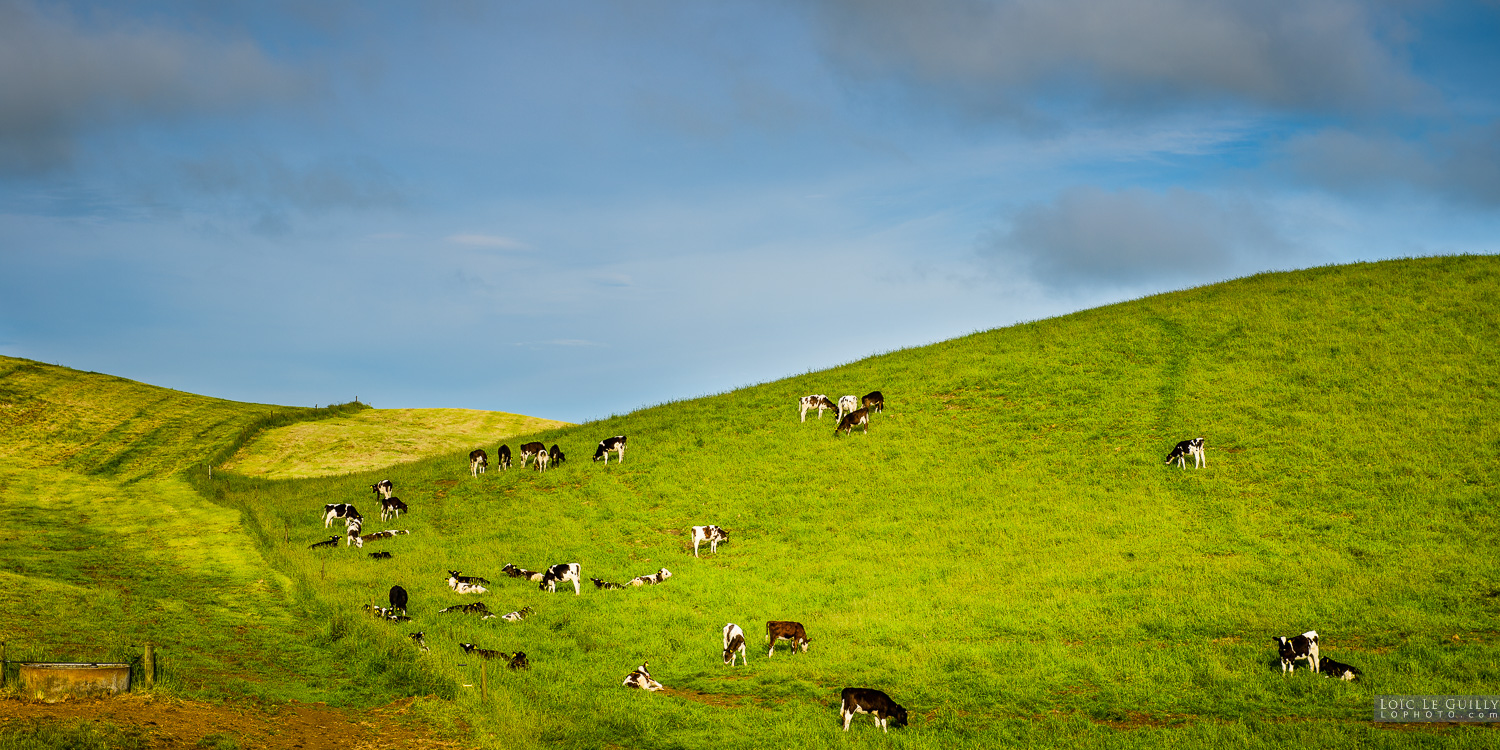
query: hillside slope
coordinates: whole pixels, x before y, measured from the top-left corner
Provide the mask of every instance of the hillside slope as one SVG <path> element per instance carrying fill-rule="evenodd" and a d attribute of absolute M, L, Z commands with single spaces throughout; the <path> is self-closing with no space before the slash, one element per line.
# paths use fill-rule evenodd
<path fill-rule="evenodd" d="M 726 735 L 753 746 L 842 747 L 835 709 L 841 686 L 879 687 L 913 710 L 913 725 L 889 740 L 910 747 L 1049 745 L 1405 746 L 1414 737 L 1442 746 L 1480 743 L 1484 728 L 1404 725 L 1401 733 L 1368 723 L 1374 695 L 1500 693 L 1500 565 L 1494 558 L 1500 380 L 1500 259 L 1486 256 L 1410 260 L 1267 274 L 992 331 L 535 436 L 572 456 L 561 468 L 470 476 L 461 453 L 363 475 L 281 483 L 216 473 L 222 501 L 248 510 L 262 534 L 265 556 L 324 602 L 335 629 L 377 654 L 409 649 L 405 632 L 423 630 L 434 651 L 420 656 L 424 668 L 458 691 L 451 710 L 473 724 L 484 747 L 538 744 L 718 747 Z M 368 502 L 368 483 L 389 476 L 413 512 L 390 525 L 412 533 L 362 550 L 307 551 L 323 531 L 314 510 L 329 502 Z M 499 574 L 507 561 L 532 569 L 576 560 L 587 577 L 619 581 L 668 566 L 674 577 L 650 589 L 547 594 Z M 748 669 L 719 664 L 719 628 L 735 621 L 757 642 L 772 619 L 801 620 L 814 640 L 808 654 L 753 655 Z M 1281 673 L 1269 638 L 1310 629 L 1323 633 L 1324 654 L 1364 669 L 1356 684 Z M 807 393 L 861 394 L 879 388 L 887 400 L 866 434 L 833 437 L 831 419 L 797 421 L 796 398 Z M 492 579 L 484 600 L 495 613 L 532 605 L 537 614 L 517 625 L 435 613 L 466 600 L 443 585 L 449 568 Z M 490 676 L 488 703 L 476 695 L 480 666 L 457 642 L 528 653 L 531 672 Z M 411 591 L 413 623 L 392 626 L 353 614 L 397 583 Z M 709 522 L 729 528 L 730 540 L 713 557 L 693 558 L 685 528 Z M 1206 437 L 1206 470 L 1162 466 L 1177 439 Z M 650 696 L 618 688 L 624 673 L 645 661 L 672 693 Z M 586 460 L 602 436 L 629 435 L 627 460 L 607 467 Z"/>

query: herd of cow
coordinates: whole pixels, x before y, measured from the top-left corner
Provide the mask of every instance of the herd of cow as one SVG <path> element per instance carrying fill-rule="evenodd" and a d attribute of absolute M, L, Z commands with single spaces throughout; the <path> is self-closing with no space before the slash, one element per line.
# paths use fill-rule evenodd
<path fill-rule="evenodd" d="M 847 435 L 857 426 L 867 433 L 871 413 L 883 413 L 884 396 L 876 390 L 857 400 L 852 394 L 833 401 L 820 393 L 799 398 L 800 420 L 805 423 L 808 411 L 836 410 L 838 422 L 834 435 L 842 431 Z M 841 693 L 840 720 L 846 732 L 855 714 L 868 713 L 883 730 L 907 725 L 907 711 L 882 691 L 868 688 L 845 688 Z M 1313 672 L 1351 681 L 1361 674 L 1357 668 L 1319 657 L 1317 632 L 1311 631 L 1295 637 L 1275 637 L 1284 672 L 1295 672 L 1295 660 L 1307 660 Z M 508 576 L 538 583 L 541 590 L 555 593 L 557 583 L 573 583 L 576 596 L 581 594 L 581 569 L 578 563 L 561 563 L 538 572 L 507 564 L 501 570 Z M 337 518 L 345 519 L 348 545 L 362 547 L 364 541 L 409 533 L 400 529 L 361 535 L 362 517 L 351 503 L 324 505 L 325 529 Z M 807 651 L 810 641 L 801 622 L 767 621 L 768 659 L 779 641 L 790 641 L 794 653 Z M 567 460 L 557 444 L 548 448 L 536 441 L 520 445 L 519 465 L 542 472 Z M 745 634 L 740 626 L 729 622 L 722 630 L 722 656 L 725 666 L 748 665 Z M 1166 463 L 1184 467 L 1190 458 L 1197 469 L 1207 467 L 1203 437 L 1180 441 L 1169 454 Z M 394 496 L 390 479 L 369 486 L 381 504 L 381 520 L 396 519 L 409 508 Z M 461 643 L 464 652 L 487 660 L 500 658 L 513 669 L 530 668 L 524 652 L 508 653 L 482 648 L 471 643 Z M 390 590 L 390 608 L 366 606 L 376 616 L 400 622 L 411 620 L 406 615 L 407 593 L 397 585 Z M 728 541 L 728 533 L 716 524 L 691 527 L 694 558 L 705 541 L 714 554 L 720 542 Z M 655 573 L 635 577 L 623 584 L 590 578 L 597 589 L 606 590 L 660 584 L 673 574 L 663 566 Z M 444 608 L 440 613 L 459 612 L 516 622 L 531 614 L 529 606 L 505 615 L 493 615 L 481 601 Z M 449 570 L 448 585 L 457 594 L 482 594 L 490 584 L 486 579 Z M 651 677 L 646 662 L 628 674 L 621 685 L 651 691 L 663 690 L 665 686 Z M 627 438 L 622 435 L 600 440 L 592 460 L 608 462 L 610 452 L 622 463 Z M 470 471 L 474 478 L 487 471 L 489 456 L 482 448 L 470 453 Z M 495 456 L 502 471 L 512 467 L 512 452 L 502 443 Z M 428 651 L 422 631 L 409 636 L 424 651 Z M 314 548 L 337 546 L 338 536 L 310 545 Z M 372 558 L 391 558 L 389 552 L 370 553 Z"/>

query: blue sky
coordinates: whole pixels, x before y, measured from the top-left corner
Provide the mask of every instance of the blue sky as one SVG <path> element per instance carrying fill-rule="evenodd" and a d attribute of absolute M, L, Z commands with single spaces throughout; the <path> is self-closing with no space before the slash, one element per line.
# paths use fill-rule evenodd
<path fill-rule="evenodd" d="M 59 3 L 0 0 L 0 352 L 234 400 L 303 405 L 360 399 L 380 408 L 467 406 L 579 421 L 830 366 L 866 355 L 1259 271 L 1418 255 L 1500 252 L 1500 2 L 1297 0 L 804 0 L 800 2 L 221 2 Z"/>

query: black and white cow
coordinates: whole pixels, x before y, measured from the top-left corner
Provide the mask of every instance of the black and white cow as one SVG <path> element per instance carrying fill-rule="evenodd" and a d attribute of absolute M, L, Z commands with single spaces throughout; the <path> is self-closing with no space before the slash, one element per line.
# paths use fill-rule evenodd
<path fill-rule="evenodd" d="M 401 513 L 409 511 L 408 506 L 398 498 L 392 497 L 381 499 L 381 520 L 391 520 L 399 517 Z"/>
<path fill-rule="evenodd" d="M 373 552 L 368 555 L 371 559 L 380 560 L 392 559 L 393 556 L 391 552 L 385 551 L 380 552 Z"/>
<path fill-rule="evenodd" d="M 550 462 L 554 468 L 565 462 L 565 455 L 561 450 L 559 445 L 555 444 L 549 449 L 550 458 Z"/>
<path fill-rule="evenodd" d="M 546 451 L 546 446 L 542 443 L 537 441 L 533 441 L 520 446 L 519 463 L 523 468 L 534 463 L 535 458 L 538 454 Z"/>
<path fill-rule="evenodd" d="M 1314 631 L 1308 631 L 1302 634 L 1291 638 L 1283 637 L 1275 637 L 1271 640 L 1277 643 L 1280 657 L 1280 662 L 1284 673 L 1295 672 L 1295 660 L 1301 659 L 1308 661 L 1313 672 L 1319 672 L 1319 659 L 1318 634 Z"/>
<path fill-rule="evenodd" d="M 336 547 L 340 537 L 336 535 L 329 537 L 327 540 L 315 543 L 309 546 L 310 549 L 315 549 L 332 547 Z"/>
<path fill-rule="evenodd" d="M 599 442 L 592 460 L 598 462 L 602 458 L 605 464 L 608 465 L 608 452 L 616 452 L 619 462 L 623 462 L 623 455 L 626 443 L 626 436 L 621 435 L 608 438 Z"/>
<path fill-rule="evenodd" d="M 486 472 L 488 461 L 487 453 L 482 449 L 474 449 L 469 455 L 471 470 L 471 475 L 475 477 Z"/>
<path fill-rule="evenodd" d="M 477 583 L 471 583 L 456 581 L 449 579 L 450 589 L 459 594 L 482 594 L 488 592 L 484 586 Z"/>
<path fill-rule="evenodd" d="M 422 632 L 410 633 L 409 638 L 424 652 L 431 652 L 425 641 L 425 631 Z"/>
<path fill-rule="evenodd" d="M 795 654 L 799 647 L 803 653 L 807 651 L 810 642 L 801 623 L 790 621 L 767 621 L 767 635 L 769 643 L 768 657 L 774 654 L 775 645 L 780 640 L 792 640 Z"/>
<path fill-rule="evenodd" d="M 536 455 L 534 459 L 534 466 L 536 471 L 545 471 L 549 466 L 551 458 L 550 452 L 546 450 L 541 450 Z"/>
<path fill-rule="evenodd" d="M 390 605 L 392 610 L 400 610 L 401 614 L 406 614 L 408 599 L 408 592 L 402 587 L 398 585 L 391 587 L 388 596 Z"/>
<path fill-rule="evenodd" d="M 529 581 L 542 581 L 545 573 L 519 568 L 509 563 L 502 568 L 502 572 L 513 578 L 523 578 Z"/>
<path fill-rule="evenodd" d="M 841 430 L 847 435 L 851 434 L 854 427 L 862 427 L 864 433 L 868 433 L 869 413 L 868 409 L 863 408 L 850 413 L 843 417 L 836 428 L 835 433 L 836 437 Z"/>
<path fill-rule="evenodd" d="M 490 660 L 498 658 L 509 660 L 510 654 L 489 649 L 482 648 L 472 643 L 460 643 L 459 646 L 466 653 L 486 660 Z"/>
<path fill-rule="evenodd" d="M 529 660 L 524 652 L 516 652 L 509 658 L 508 667 L 513 670 L 528 669 L 530 668 Z"/>
<path fill-rule="evenodd" d="M 882 691 L 868 688 L 844 688 L 841 692 L 841 702 L 840 717 L 844 731 L 848 731 L 851 721 L 855 714 L 871 714 L 884 733 L 888 733 L 888 726 L 901 727 L 907 725 L 907 712 L 905 708 L 896 703 Z"/>
<path fill-rule="evenodd" d="M 617 590 L 625 587 L 617 583 L 604 581 L 599 578 L 591 578 L 591 580 L 597 589 L 606 590 Z"/>
<path fill-rule="evenodd" d="M 329 528 L 333 520 L 338 518 L 349 519 L 362 517 L 353 504 L 345 503 L 340 503 L 336 504 L 325 504 L 323 517 L 325 522 L 325 528 Z"/>
<path fill-rule="evenodd" d="M 727 541 L 727 532 L 717 525 L 691 526 L 691 531 L 695 557 L 699 557 L 699 545 L 705 541 L 709 543 L 711 553 L 716 553 L 717 543 Z"/>
<path fill-rule="evenodd" d="M 884 403 L 883 394 L 877 390 L 865 395 L 861 400 L 861 407 L 867 409 L 872 413 L 878 413 L 883 412 L 883 407 Z"/>
<path fill-rule="evenodd" d="M 439 610 L 439 614 L 453 613 L 474 614 L 483 615 L 482 619 L 487 619 L 493 615 L 482 600 L 461 605 L 455 605 Z"/>
<path fill-rule="evenodd" d="M 565 563 L 551 566 L 543 575 L 539 589 L 555 593 L 557 583 L 571 581 L 575 587 L 575 595 L 579 595 L 581 591 L 580 581 L 581 577 L 581 569 L 578 563 Z"/>
<path fill-rule="evenodd" d="M 447 581 L 450 588 L 455 588 L 458 583 L 474 585 L 490 585 L 490 581 L 482 577 L 463 575 L 457 571 L 449 570 L 449 575 Z"/>
<path fill-rule="evenodd" d="M 651 678 L 647 668 L 649 663 L 647 662 L 628 674 L 622 684 L 624 687 L 642 689 L 650 691 L 659 691 L 664 689 L 663 685 Z"/>
<path fill-rule="evenodd" d="M 1330 658 L 1320 658 L 1318 671 L 1326 677 L 1330 677 L 1348 681 L 1352 681 L 1362 675 L 1362 671 L 1352 666 L 1336 661 Z"/>
<path fill-rule="evenodd" d="M 392 497 L 393 493 L 393 484 L 390 479 L 385 479 L 370 486 L 371 490 L 375 493 L 378 499 L 387 499 Z"/>
<path fill-rule="evenodd" d="M 512 464 L 512 454 L 507 444 L 501 444 L 497 451 L 497 465 L 504 470 L 508 470 Z"/>
<path fill-rule="evenodd" d="M 362 608 L 375 617 L 394 622 L 407 622 L 413 619 L 394 608 L 384 608 L 368 604 Z"/>
<path fill-rule="evenodd" d="M 517 611 L 514 611 L 501 616 L 501 619 L 507 622 L 517 622 L 533 614 L 533 609 L 528 605 Z"/>
<path fill-rule="evenodd" d="M 815 394 L 802 397 L 799 400 L 799 409 L 801 421 L 805 423 L 805 416 L 808 410 L 815 409 L 818 411 L 818 417 L 820 420 L 824 410 L 837 410 L 837 406 L 825 395 L 821 394 Z"/>
<path fill-rule="evenodd" d="M 1206 456 L 1204 450 L 1204 437 L 1198 437 L 1194 439 L 1179 441 L 1167 457 L 1165 464 L 1169 465 L 1175 461 L 1179 464 L 1180 468 L 1185 469 L 1185 463 L 1187 458 L 1191 457 L 1195 463 L 1195 468 L 1206 468 Z"/>
<path fill-rule="evenodd" d="M 841 397 L 838 402 L 838 418 L 841 419 L 844 415 L 853 411 L 859 407 L 858 400 L 854 395 L 846 395 Z"/>
<path fill-rule="evenodd" d="M 363 544 L 363 540 L 361 536 L 362 524 L 362 518 L 356 517 L 346 519 L 346 537 L 347 545 L 362 548 Z"/>
<path fill-rule="evenodd" d="M 657 573 L 653 574 L 636 577 L 627 582 L 627 585 L 637 587 L 648 585 L 655 585 L 660 583 L 672 576 L 671 572 L 665 568 L 660 568 Z"/>
<path fill-rule="evenodd" d="M 744 632 L 739 626 L 733 623 L 729 623 L 722 629 L 723 641 L 723 660 L 726 665 L 733 666 L 737 657 L 744 666 L 748 666 L 748 662 Z"/>

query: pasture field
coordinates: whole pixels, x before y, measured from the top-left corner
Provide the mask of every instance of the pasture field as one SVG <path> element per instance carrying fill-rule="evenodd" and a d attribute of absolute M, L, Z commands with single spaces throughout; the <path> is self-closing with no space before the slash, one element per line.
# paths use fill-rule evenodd
<path fill-rule="evenodd" d="M 255 436 L 221 467 L 245 475 L 280 479 L 324 476 L 379 469 L 431 455 L 461 451 L 465 453 L 485 442 L 567 426 L 565 422 L 515 414 L 465 409 L 368 409 L 344 416 L 277 427 Z"/>
<path fill-rule="evenodd" d="M 1500 738 L 1490 726 L 1372 724 L 1376 694 L 1500 694 L 1500 564 L 1495 557 L 1500 470 L 1500 258 L 1467 256 L 1385 262 L 1253 276 L 867 358 L 839 367 L 534 435 L 567 451 L 570 462 L 544 473 L 518 469 L 470 478 L 464 451 L 348 476 L 282 481 L 193 468 L 184 475 L 218 504 L 241 511 L 265 558 L 318 624 L 320 642 L 338 642 L 350 678 L 377 683 L 388 670 L 420 670 L 392 684 L 441 696 L 417 702 L 437 719 L 465 722 L 477 747 L 1165 747 L 1494 747 Z M 587 577 L 619 581 L 667 567 L 674 576 L 657 588 L 548 594 L 499 573 L 508 561 L 530 569 L 577 561 Z M 1322 635 L 1323 654 L 1364 670 L 1354 684 L 1280 671 L 1270 638 L 1314 629 Z M 797 421 L 798 396 L 860 394 L 879 389 L 888 403 L 864 434 L 834 437 L 832 417 Z M 879 687 L 911 711 L 912 725 L 883 737 L 863 715 L 846 735 L 835 725 L 842 686 Z M 318 514 L 330 502 L 356 502 L 367 516 L 366 530 L 409 529 L 412 534 L 352 549 L 308 550 L 324 533 Z M 753 649 L 771 619 L 802 621 L 813 641 L 807 654 Z M 396 583 L 410 590 L 413 623 L 389 624 L 361 613 Z M 718 634 L 726 621 L 741 624 L 753 644 L 748 668 L 721 665 Z M 532 670 L 513 674 L 463 654 L 458 642 L 529 654 Z M 412 514 L 382 525 L 367 485 L 389 477 Z M 518 624 L 436 612 L 476 598 L 498 614 L 531 605 L 537 614 Z M 686 528 L 713 522 L 731 533 L 716 555 L 693 558 Z M 1162 466 L 1176 440 L 1206 437 L 1207 469 Z M 492 580 L 488 594 L 459 597 L 443 584 L 449 568 Z M 624 463 L 590 464 L 594 443 L 617 433 L 630 438 Z M 626 672 L 647 660 L 667 694 L 621 689 Z M 418 654 L 406 635 L 423 630 L 432 653 Z"/>

